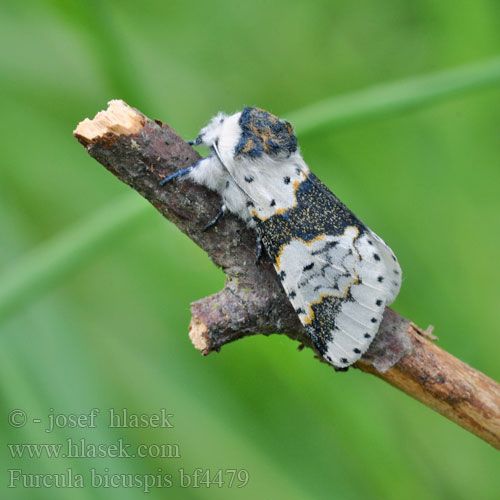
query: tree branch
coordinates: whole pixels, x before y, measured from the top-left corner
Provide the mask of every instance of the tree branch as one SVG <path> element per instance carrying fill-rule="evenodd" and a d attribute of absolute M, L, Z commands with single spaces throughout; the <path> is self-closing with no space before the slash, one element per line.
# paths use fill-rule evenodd
<path fill-rule="evenodd" d="M 121 101 L 111 101 L 108 110 L 98 113 L 93 120 L 86 119 L 77 126 L 74 135 L 93 157 L 117 177 L 150 201 L 162 215 L 174 223 L 210 256 L 215 264 L 223 269 L 227 277 L 226 287 L 216 294 L 191 304 L 192 319 L 189 327 L 192 343 L 204 356 L 224 345 L 247 335 L 281 333 L 315 350 L 285 294 L 269 259 L 265 256 L 259 264 L 255 263 L 256 245 L 255 234 L 233 215 L 224 216 L 216 227 L 206 232 L 202 231 L 205 225 L 219 210 L 221 202 L 217 194 L 187 180 L 172 182 L 163 187 L 159 187 L 160 180 L 180 169 L 188 167 L 200 158 L 197 152 L 179 137 L 168 125 L 153 121 Z M 364 372 L 371 373 L 388 382 L 500 449 L 500 385 L 496 382 L 447 353 L 428 340 L 429 335 L 387 307 L 381 327 L 368 352 L 355 366 Z"/>

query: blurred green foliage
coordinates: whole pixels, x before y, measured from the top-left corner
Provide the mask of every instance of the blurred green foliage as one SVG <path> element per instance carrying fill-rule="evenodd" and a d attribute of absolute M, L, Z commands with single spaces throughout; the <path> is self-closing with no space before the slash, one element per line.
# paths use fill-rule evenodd
<path fill-rule="evenodd" d="M 365 121 L 351 119 L 333 129 L 325 122 L 300 135 L 307 116 L 297 110 L 329 110 L 330 98 L 379 85 L 494 57 L 500 53 L 500 5 L 495 0 L 398 2 L 282 1 L 271 2 L 87 1 L 4 1 L 0 7 L 0 84 L 2 160 L 0 191 L 0 301 L 24 287 L 1 326 L 2 475 L 7 486 L 9 469 L 45 474 L 72 470 L 87 477 L 89 468 L 123 474 L 173 474 L 173 488 L 151 490 L 150 498 L 415 498 L 496 498 L 500 487 L 498 451 L 385 384 L 353 370 L 337 375 L 282 336 L 248 338 L 225 347 L 220 354 L 201 359 L 188 340 L 189 302 L 220 289 L 225 279 L 201 250 L 92 160 L 70 134 L 80 119 L 96 114 L 111 98 L 121 98 L 152 117 L 169 123 L 189 139 L 218 110 L 230 112 L 255 104 L 286 118 L 296 117 L 302 153 L 313 170 L 361 218 L 387 240 L 398 255 L 404 271 L 404 284 L 394 308 L 424 327 L 434 324 L 441 346 L 496 379 L 500 379 L 497 332 L 500 233 L 497 228 L 500 198 L 499 86 L 460 95 L 425 108 L 416 103 L 411 112 Z M 178 443 L 181 458 L 13 459 L 5 443 L 57 443 L 69 438 L 97 443 Z M 55 413 L 85 413 L 95 406 L 103 413 L 96 429 L 60 429 L 45 434 L 45 425 L 30 422 L 18 430 L 8 425 L 6 415 L 16 407 L 45 422 L 51 407 Z M 179 488 L 178 469 L 247 469 L 251 478 L 245 488 Z M 3 498 L 138 498 L 140 488 L 26 489 L 18 487 L 2 494 Z M 110 407 L 138 413 L 153 413 L 164 407 L 174 415 L 174 429 L 109 429 L 104 416 Z M 381 103 L 376 93 L 368 105 Z"/>

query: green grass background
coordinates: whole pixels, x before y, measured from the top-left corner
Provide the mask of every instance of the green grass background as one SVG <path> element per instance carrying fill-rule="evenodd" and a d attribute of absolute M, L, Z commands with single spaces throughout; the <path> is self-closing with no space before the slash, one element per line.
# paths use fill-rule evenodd
<path fill-rule="evenodd" d="M 232 112 L 253 104 L 294 120 L 303 154 L 310 167 L 357 215 L 388 241 L 399 257 L 404 273 L 403 288 L 394 308 L 423 327 L 434 324 L 442 347 L 494 378 L 500 379 L 498 323 L 499 291 L 500 84 L 481 88 L 481 82 L 498 80 L 498 59 L 483 75 L 476 65 L 467 74 L 478 79 L 475 92 L 453 91 L 452 81 L 446 79 L 443 93 L 450 97 L 428 105 L 411 99 L 413 77 L 490 59 L 500 54 L 500 6 L 496 0 L 346 2 L 338 1 L 89 1 L 3 1 L 0 7 L 0 176 L 0 334 L 2 499 L 141 498 L 145 494 L 135 488 L 7 489 L 8 469 L 45 474 L 72 469 L 87 476 L 90 468 L 122 474 L 172 473 L 174 487 L 154 490 L 145 498 L 429 499 L 454 498 L 499 498 L 499 452 L 424 406 L 378 380 L 353 370 L 338 375 L 283 336 L 248 338 L 224 347 L 221 353 L 202 358 L 188 340 L 189 302 L 221 289 L 225 277 L 191 241 L 87 155 L 70 133 L 80 120 L 106 107 L 106 101 L 117 97 L 176 128 L 185 138 L 192 138 L 216 111 Z M 12 459 L 5 443 L 58 443 L 69 437 L 96 443 L 179 443 L 181 459 Z M 30 418 L 46 419 L 51 407 L 57 413 L 85 413 L 95 406 L 103 412 L 96 429 L 60 429 L 50 434 L 34 422 L 16 430 L 7 424 L 7 413 L 14 408 L 24 409 Z M 179 488 L 177 470 L 245 468 L 251 477 L 246 488 Z M 110 407 L 148 414 L 163 408 L 174 414 L 174 429 L 109 429 L 104 415 Z M 397 96 L 393 86 L 345 100 L 347 94 L 402 79 L 410 79 L 408 108 L 388 116 L 382 97 Z"/>

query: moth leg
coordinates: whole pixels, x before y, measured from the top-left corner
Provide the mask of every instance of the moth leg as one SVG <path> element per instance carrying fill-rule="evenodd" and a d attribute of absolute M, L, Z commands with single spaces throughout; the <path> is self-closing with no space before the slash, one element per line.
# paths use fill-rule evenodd
<path fill-rule="evenodd" d="M 261 237 L 259 233 L 256 233 L 257 250 L 256 257 L 256 264 L 259 264 L 260 261 L 262 256 L 263 250 L 263 246 Z"/>
<path fill-rule="evenodd" d="M 208 222 L 202 231 L 204 232 L 215 225 L 225 212 L 226 208 L 225 204 L 223 204 L 221 208 L 214 218 Z"/>
<path fill-rule="evenodd" d="M 162 186 L 174 179 L 178 177 L 181 177 L 187 175 L 199 165 L 203 160 L 204 159 L 202 159 L 197 162 L 189 167 L 186 168 L 178 171 L 162 179 L 159 185 Z"/>
<path fill-rule="evenodd" d="M 200 145 L 202 142 L 202 137 L 200 136 L 198 136 L 195 140 L 187 141 L 189 145 L 193 146 L 196 145 Z"/>
<path fill-rule="evenodd" d="M 337 372 L 346 372 L 348 371 L 350 367 L 349 366 L 347 367 L 339 367 L 333 366 L 333 367 L 336 373 Z"/>

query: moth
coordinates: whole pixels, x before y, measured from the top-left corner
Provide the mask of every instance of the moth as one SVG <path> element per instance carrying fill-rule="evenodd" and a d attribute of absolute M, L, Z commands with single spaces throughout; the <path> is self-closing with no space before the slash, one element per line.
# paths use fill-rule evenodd
<path fill-rule="evenodd" d="M 191 144 L 208 146 L 211 154 L 190 167 L 179 171 L 162 180 L 162 185 L 182 176 L 218 192 L 222 199 L 222 208 L 204 229 L 214 225 L 226 211 L 234 213 L 256 232 L 259 258 L 263 246 L 270 258 L 291 304 L 312 341 L 325 360 L 338 369 L 345 369 L 359 359 L 368 348 L 379 328 L 385 307 L 394 301 L 400 290 L 402 273 L 395 255 L 386 243 L 357 218 L 309 169 L 301 156 L 294 131 L 290 123 L 256 107 L 245 107 L 242 111 L 231 115 L 220 113 L 211 119 Z"/>

